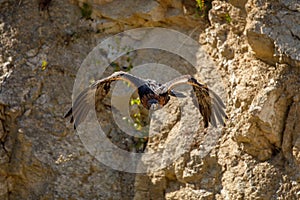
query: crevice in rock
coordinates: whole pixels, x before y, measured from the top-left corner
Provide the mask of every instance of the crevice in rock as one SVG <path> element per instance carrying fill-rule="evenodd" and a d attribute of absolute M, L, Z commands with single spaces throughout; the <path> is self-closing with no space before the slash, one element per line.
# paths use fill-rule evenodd
<path fill-rule="evenodd" d="M 292 30 L 289 30 L 291 34 L 295 39 L 300 41 L 300 37 L 299 36 L 294 34 Z"/>
<path fill-rule="evenodd" d="M 284 131 L 285 133 L 286 127 L 288 122 L 287 122 L 289 114 L 290 114 L 290 110 L 293 104 L 293 100 L 291 98 L 290 103 L 288 103 L 286 111 L 284 115 L 283 122 L 284 126 L 281 132 L 281 144 L 282 146 L 284 135 Z"/>

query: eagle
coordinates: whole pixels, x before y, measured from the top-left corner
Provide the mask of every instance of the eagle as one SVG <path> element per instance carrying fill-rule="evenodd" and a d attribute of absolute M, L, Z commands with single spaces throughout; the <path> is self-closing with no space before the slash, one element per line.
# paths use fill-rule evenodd
<path fill-rule="evenodd" d="M 97 92 L 99 100 L 102 101 L 108 93 L 112 82 L 119 80 L 125 81 L 136 88 L 142 105 L 149 110 L 155 110 L 164 106 L 169 102 L 170 96 L 181 97 L 185 97 L 182 93 L 174 91 L 174 87 L 183 84 L 191 85 L 196 95 L 199 110 L 203 118 L 205 129 L 212 123 L 212 126 L 217 127 L 217 122 L 223 125 L 225 125 L 224 121 L 227 117 L 224 110 L 225 106 L 221 98 L 204 84 L 197 81 L 192 75 L 183 75 L 163 84 L 157 82 L 157 81 L 149 79 L 143 79 L 126 72 L 118 71 L 107 77 L 96 81 L 80 93 L 75 100 L 72 107 L 68 110 L 64 116 L 66 118 L 71 116 L 70 123 L 73 123 L 75 129 L 79 124 L 85 120 L 90 110 L 94 108 L 93 102 L 94 104 L 95 93 Z"/>

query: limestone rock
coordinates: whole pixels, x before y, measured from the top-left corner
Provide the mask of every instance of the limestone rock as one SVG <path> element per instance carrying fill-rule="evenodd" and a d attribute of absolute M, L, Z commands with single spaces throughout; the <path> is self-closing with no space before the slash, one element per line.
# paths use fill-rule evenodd
<path fill-rule="evenodd" d="M 202 190 L 196 190 L 188 188 L 189 189 L 182 189 L 172 192 L 167 193 L 166 195 L 166 199 L 170 200 L 177 199 L 175 200 L 183 199 L 200 200 L 210 200 L 214 199 L 214 194 L 208 191 Z"/>
<path fill-rule="evenodd" d="M 298 11 L 299 13 L 300 9 L 300 5 L 299 1 L 295 0 L 282 0 L 278 1 L 280 2 L 285 6 L 289 8 L 287 9 L 294 11 Z"/>
<path fill-rule="evenodd" d="M 250 1 L 247 5 L 247 10 L 249 17 L 246 29 L 247 37 L 250 44 L 257 57 L 271 64 L 275 64 L 276 62 L 287 63 L 293 66 L 300 66 L 300 56 L 299 58 L 300 41 L 299 37 L 300 33 L 299 26 L 300 21 L 299 2 L 294 2 L 294 3 L 287 1 L 280 1 L 276 3 L 270 3 L 267 1 L 257 2 L 259 1 Z"/>
<path fill-rule="evenodd" d="M 115 33 L 129 29 L 144 26 L 148 27 L 157 26 L 165 26 L 165 24 L 176 24 L 177 26 L 181 26 L 189 28 L 199 26 L 200 20 L 195 19 L 189 15 L 186 15 L 184 11 L 184 7 L 183 3 L 177 0 L 167 1 L 155 1 L 153 0 L 145 2 L 140 0 L 138 1 L 134 0 L 126 1 L 126 5 L 122 0 L 113 0 L 109 1 L 78 1 L 78 4 L 82 7 L 84 3 L 89 4 L 92 8 L 93 13 L 91 14 L 96 21 L 98 30 L 105 33 Z"/>
<path fill-rule="evenodd" d="M 38 12 L 38 2 L 27 0 L 21 1 L 0 1 L 0 177 L 0 199 L 205 199 L 300 199 L 300 120 L 299 23 L 299 1 L 295 0 L 256 0 L 242 1 L 230 0 L 226 1 L 214 0 L 208 15 L 209 23 L 197 15 L 194 0 L 183 1 L 179 0 L 138 1 L 104 0 L 72 0 L 52 1 L 49 7 L 50 19 Z M 138 50 L 114 61 L 116 66 L 137 66 L 152 63 L 170 66 L 179 73 L 192 74 L 197 78 L 202 79 L 222 97 L 226 104 L 227 119 L 225 127 L 215 132 L 203 129 L 201 125 L 201 116 L 194 107 L 191 99 L 185 99 L 182 103 L 173 98 L 170 104 L 153 116 L 150 127 L 153 134 L 149 140 L 146 150 L 150 152 L 161 151 L 153 160 L 143 158 L 143 162 L 150 162 L 150 166 L 159 169 L 143 174 L 133 174 L 114 170 L 102 164 L 89 153 L 73 128 L 62 116 L 70 106 L 73 82 L 76 76 L 76 72 L 85 57 L 99 42 L 115 33 L 137 27 L 150 27 L 154 26 L 172 28 L 188 34 L 195 39 L 199 38 L 202 48 L 185 60 L 160 50 Z M 129 139 L 111 120 L 111 113 L 102 106 L 97 106 L 100 122 L 111 141 L 124 150 L 137 150 L 135 141 Z M 81 12 L 86 2 L 92 12 L 85 19 Z M 109 67 L 103 76 L 110 74 L 118 68 Z M 183 88 L 189 98 L 193 96 L 189 88 Z M 111 58 L 114 51 L 108 51 L 104 56 Z M 166 73 L 165 78 L 171 78 L 177 74 Z M 203 62 L 209 57 L 216 62 Z M 197 65 L 196 69 L 190 65 L 191 60 Z M 156 72 L 149 70 L 146 75 L 152 75 Z M 134 40 L 141 41 L 141 37 L 135 36 Z"/>
<path fill-rule="evenodd" d="M 286 123 L 284 132 L 283 133 L 282 149 L 285 156 L 289 161 L 289 162 L 294 163 L 294 161 L 296 165 L 300 166 L 300 160 L 299 137 L 300 132 L 299 123 L 299 117 L 298 117 L 300 112 L 299 109 L 299 95 L 296 95 L 293 99 L 293 101 L 290 106 L 287 115 Z"/>
<path fill-rule="evenodd" d="M 237 141 L 243 143 L 243 148 L 251 154 L 257 156 L 260 160 L 264 160 L 268 159 L 281 148 L 286 152 L 289 145 L 292 145 L 290 139 L 292 133 L 297 139 L 297 129 L 293 129 L 289 123 L 295 123 L 294 114 L 290 116 L 289 112 L 293 112 L 298 109 L 293 105 L 297 103 L 292 99 L 297 99 L 299 81 L 298 76 L 299 70 L 294 69 L 292 73 L 288 72 L 278 79 L 272 80 L 267 87 L 261 90 L 253 100 L 249 108 L 249 114 L 248 122 L 243 125 L 244 134 L 236 134 Z M 289 151 L 290 154 L 293 152 Z M 291 159 L 291 154 L 289 160 Z"/>

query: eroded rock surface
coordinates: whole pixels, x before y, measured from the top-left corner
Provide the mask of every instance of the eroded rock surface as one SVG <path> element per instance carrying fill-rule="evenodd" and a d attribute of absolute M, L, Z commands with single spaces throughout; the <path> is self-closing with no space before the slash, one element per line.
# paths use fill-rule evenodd
<path fill-rule="evenodd" d="M 0 1 L 0 80 L 1 84 L 0 105 L 0 199 L 183 199 L 300 199 L 300 84 L 299 51 L 300 47 L 299 32 L 299 2 L 290 0 L 264 1 L 249 0 L 237 1 L 233 0 L 225 1 L 214 0 L 207 17 L 209 22 L 197 15 L 195 1 L 162 0 L 158 1 L 128 1 L 110 0 L 88 1 L 50 1 L 49 14 L 38 11 L 38 2 L 26 0 L 16 1 Z M 103 39 L 114 33 L 138 27 L 151 27 L 154 26 L 172 28 L 187 33 L 194 39 L 198 39 L 203 49 L 215 60 L 216 71 L 221 80 L 216 86 L 213 78 L 214 74 L 201 65 L 202 54 L 195 55 L 198 65 L 196 69 L 182 59 L 161 51 L 151 51 L 142 50 L 129 54 L 133 66 L 151 62 L 170 64 L 179 72 L 192 74 L 204 80 L 220 94 L 227 105 L 228 121 L 219 134 L 204 133 L 200 123 L 200 128 L 179 126 L 181 112 L 176 101 L 164 108 L 171 114 L 160 113 L 152 121 L 152 131 L 157 134 L 148 141 L 147 151 L 168 151 L 178 144 L 176 140 L 180 137 L 182 146 L 189 147 L 165 168 L 144 174 L 133 174 L 116 171 L 104 165 L 89 153 L 72 127 L 62 116 L 70 105 L 73 82 L 77 71 L 86 55 Z M 109 122 L 111 113 L 107 112 L 101 119 L 110 137 L 124 149 L 132 151 L 136 144 L 132 141 L 128 142 L 116 125 Z M 184 103 L 188 115 L 193 116 L 193 120 L 183 121 L 183 125 L 199 120 L 201 116 L 195 116 L 192 100 Z M 115 61 L 119 66 L 128 65 L 128 56 Z M 168 154 L 163 154 L 162 159 L 168 160 Z M 113 73 L 112 67 L 106 74 Z"/>
<path fill-rule="evenodd" d="M 274 2 L 268 1 L 249 1 L 247 5 L 248 17 L 248 21 L 246 29 L 247 38 L 251 46 L 257 57 L 271 64 L 279 63 L 287 63 L 293 66 L 300 66 L 300 51 L 299 53 L 300 45 L 300 29 L 298 25 L 300 22 L 300 3 L 297 1 L 278 1 Z"/>

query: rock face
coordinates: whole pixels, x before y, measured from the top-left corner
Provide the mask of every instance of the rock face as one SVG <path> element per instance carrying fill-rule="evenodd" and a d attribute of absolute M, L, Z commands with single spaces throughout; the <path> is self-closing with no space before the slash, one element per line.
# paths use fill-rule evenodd
<path fill-rule="evenodd" d="M 246 30 L 247 37 L 250 44 L 257 57 L 271 64 L 280 63 L 287 63 L 292 66 L 300 66 L 299 62 L 300 58 L 299 45 L 300 31 L 299 27 L 294 25 L 300 23 L 300 5 L 298 1 L 278 1 L 273 3 L 266 1 L 258 2 L 260 1 L 253 1 L 253 4 L 248 3 L 247 9 L 249 18 L 248 19 Z"/>
<path fill-rule="evenodd" d="M 181 29 L 191 29 L 204 24 L 199 24 L 199 20 L 197 20 L 195 3 L 191 0 L 185 1 L 173 0 L 175 1 L 158 1 L 152 0 L 145 2 L 141 0 L 130 0 L 125 3 L 121 0 L 105 1 L 89 1 L 83 0 L 76 3 L 84 9 L 84 5 L 89 5 L 92 9 L 91 17 L 99 19 L 95 23 L 98 30 L 105 33 L 117 33 L 121 31 L 138 27 L 151 27 L 155 26 L 172 27 L 181 27 Z"/>
<path fill-rule="evenodd" d="M 300 6 L 298 1 L 284 0 L 213 1 L 207 17 L 199 17 L 195 1 L 164 0 L 156 1 L 126 1 L 116 0 L 80 1 L 75 0 L 52 1 L 49 5 L 49 14 L 38 10 L 38 2 L 26 0 L 18 1 L 0 1 L 0 141 L 0 199 L 214 199 L 300 199 L 300 51 Z M 158 113 L 152 120 L 152 131 L 159 133 L 149 139 L 146 151 L 168 151 L 168 145 L 175 147 L 179 144 L 187 145 L 185 152 L 164 168 L 143 174 L 134 174 L 114 170 L 104 165 L 89 153 L 76 133 L 62 116 L 70 105 L 73 82 L 79 67 L 86 56 L 98 43 L 112 34 L 138 27 L 152 27 L 155 26 L 176 29 L 198 40 L 202 47 L 215 61 L 216 69 L 223 82 L 223 90 L 214 85 L 212 71 L 206 71 L 200 64 L 204 57 L 200 52 L 194 56 L 199 66 L 195 69 L 186 61 L 162 51 L 139 50 L 115 61 L 116 66 L 136 66 L 144 63 L 155 62 L 173 66 L 178 72 L 193 74 L 197 77 L 203 77 L 223 98 L 227 106 L 228 119 L 220 134 L 206 133 L 201 127 L 191 134 L 193 127 L 178 126 L 180 119 L 186 124 L 200 118 L 194 112 L 191 101 L 184 102 L 188 116 L 193 116 L 193 120 L 182 119 L 176 101 L 165 107 L 166 113 Z M 129 141 L 115 124 L 111 123 L 109 111 L 101 115 L 105 129 L 114 142 L 124 149 L 132 151 L 136 141 Z M 161 160 L 168 160 L 170 154 L 163 154 Z M 109 68 L 107 74 L 112 73 L 115 69 Z"/>

